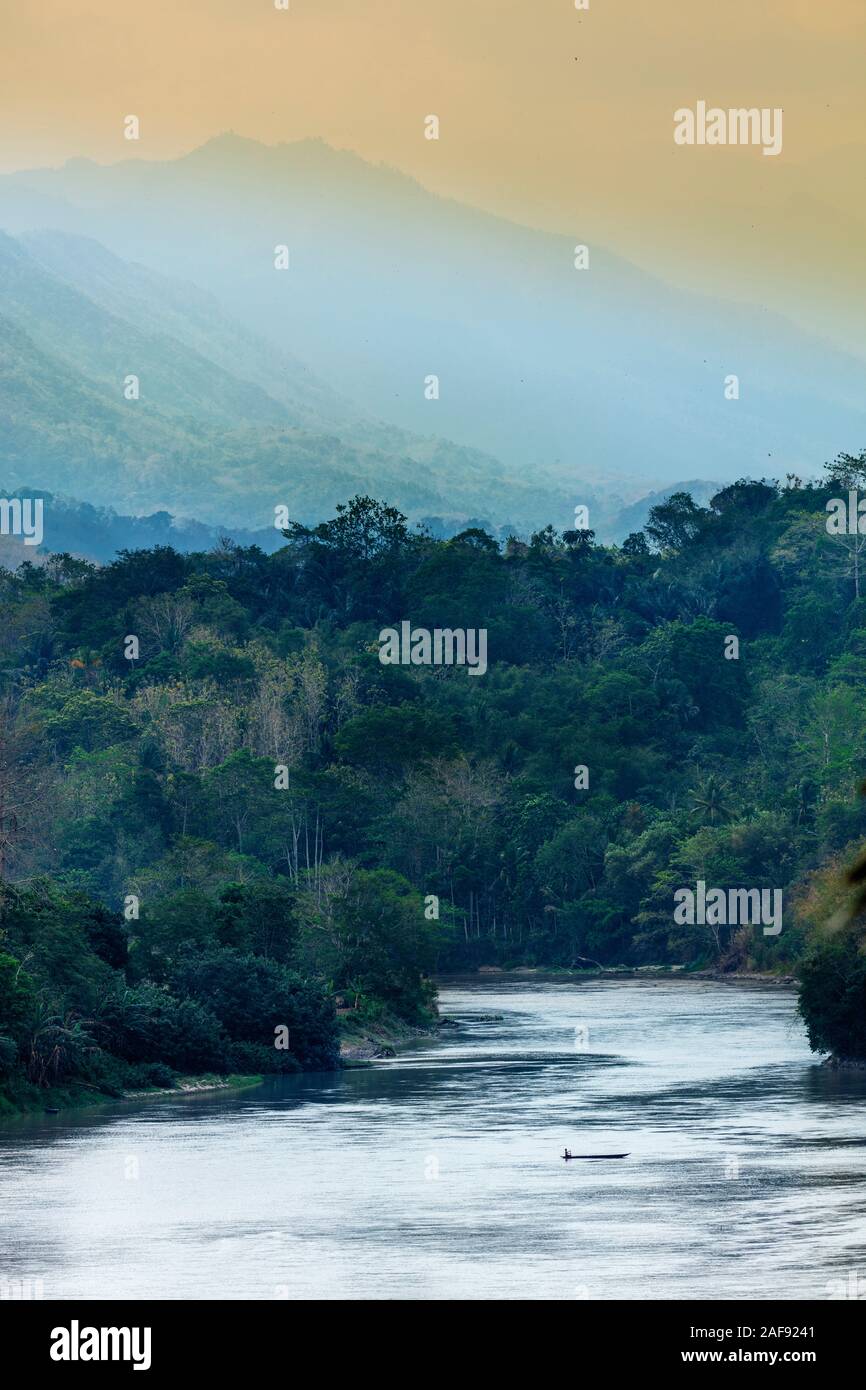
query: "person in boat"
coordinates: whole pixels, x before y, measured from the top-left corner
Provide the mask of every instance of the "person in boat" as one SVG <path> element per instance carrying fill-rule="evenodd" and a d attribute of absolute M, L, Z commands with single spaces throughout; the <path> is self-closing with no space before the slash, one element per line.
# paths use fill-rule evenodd
<path fill-rule="evenodd" d="M 566 1148 L 565 1149 L 563 1157 L 566 1159 L 570 1159 L 571 1157 L 570 1151 Z"/>

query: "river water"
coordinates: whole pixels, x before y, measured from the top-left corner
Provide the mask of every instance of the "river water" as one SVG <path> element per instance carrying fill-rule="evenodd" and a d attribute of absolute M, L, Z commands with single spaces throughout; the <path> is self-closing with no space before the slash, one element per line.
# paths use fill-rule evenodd
<path fill-rule="evenodd" d="M 367 1069 L 278 1080 L 250 1091 L 112 1104 L 95 1111 L 16 1121 L 0 1129 L 0 1296 L 40 1287 L 45 1298 L 676 1299 L 696 1298 L 825 1299 L 866 1281 L 866 1073 L 833 1074 L 810 1055 L 791 993 L 777 988 L 688 981 L 608 980 L 568 983 L 498 977 L 446 985 L 440 1008 L 461 1025 Z M 565 1145 L 577 1153 L 629 1152 L 620 1160 L 562 1162 Z"/>

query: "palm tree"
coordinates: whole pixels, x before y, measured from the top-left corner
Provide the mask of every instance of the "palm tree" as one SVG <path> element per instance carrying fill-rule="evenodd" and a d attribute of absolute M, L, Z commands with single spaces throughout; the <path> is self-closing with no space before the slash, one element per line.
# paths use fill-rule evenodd
<path fill-rule="evenodd" d="M 45 1003 L 41 1002 L 32 1023 L 25 1051 L 25 1063 L 29 1081 L 40 1086 L 48 1086 L 80 1071 L 87 1059 L 96 1049 L 95 1039 L 87 1030 L 89 1021 L 79 1019 L 70 1012 L 65 1015 L 53 1014 Z"/>
<path fill-rule="evenodd" d="M 707 774 L 692 792 L 690 797 L 693 814 L 703 823 L 713 826 L 730 819 L 733 812 L 729 799 L 729 788 L 713 774 Z"/>

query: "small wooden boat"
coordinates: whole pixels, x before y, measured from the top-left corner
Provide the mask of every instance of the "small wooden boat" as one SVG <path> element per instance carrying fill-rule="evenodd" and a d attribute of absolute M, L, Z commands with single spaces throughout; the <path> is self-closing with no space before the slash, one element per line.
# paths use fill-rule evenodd
<path fill-rule="evenodd" d="M 573 1154 L 566 1150 L 561 1157 L 567 1161 L 572 1159 L 589 1160 L 596 1160 L 617 1159 L 629 1156 L 629 1153 L 587 1154 Z"/>

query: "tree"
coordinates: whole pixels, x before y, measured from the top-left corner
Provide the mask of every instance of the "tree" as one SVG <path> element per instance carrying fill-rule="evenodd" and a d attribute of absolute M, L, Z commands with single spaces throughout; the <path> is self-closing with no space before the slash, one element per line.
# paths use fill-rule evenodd
<path fill-rule="evenodd" d="M 270 759 L 253 757 L 247 749 L 241 749 L 231 755 L 227 761 L 207 774 L 204 780 L 204 786 L 210 800 L 210 815 L 217 834 L 233 843 L 239 853 L 243 853 L 247 840 L 254 842 L 270 817 L 278 811 L 280 792 L 274 789 L 274 766 Z"/>
<path fill-rule="evenodd" d="M 189 953 L 174 970 L 173 985 L 176 992 L 196 1000 L 218 1019 L 228 1039 L 234 1043 L 252 1043 L 268 1049 L 276 1071 L 281 1058 L 274 1044 L 276 1028 L 288 1028 L 289 1050 L 302 1068 L 316 1070 L 335 1069 L 339 1062 L 333 997 L 318 983 L 302 980 L 301 976 L 275 961 L 231 949 L 213 949 L 204 953 Z"/>
<path fill-rule="evenodd" d="M 866 447 L 856 455 L 841 451 L 832 462 L 825 465 L 826 472 L 825 485 L 828 489 L 855 489 L 866 488 Z"/>
<path fill-rule="evenodd" d="M 25 1023 L 34 1010 L 36 998 L 33 982 L 24 970 L 20 961 L 5 952 L 0 952 L 0 1034 L 16 1039 L 20 1038 Z"/>
<path fill-rule="evenodd" d="M 413 541 L 406 524 L 406 517 L 395 508 L 366 496 L 356 496 L 347 504 L 337 504 L 337 517 L 310 528 L 293 521 L 283 534 L 291 541 L 312 543 L 321 549 L 354 559 L 367 561 L 385 554 L 393 555 L 412 547 Z"/>
<path fill-rule="evenodd" d="M 435 991 L 429 979 L 435 962 L 436 923 L 425 920 L 423 899 L 402 876 L 387 870 L 348 870 L 327 909 L 308 901 L 305 927 L 307 948 L 326 970 L 336 990 L 352 995 L 356 1004 L 379 1001 L 398 1017 L 414 1023 L 429 1020 Z"/>
<path fill-rule="evenodd" d="M 245 954 L 254 954 L 286 963 L 293 957 L 298 930 L 298 923 L 294 899 L 286 879 L 280 881 L 261 879 L 246 884 L 238 883 L 227 885 L 221 893 L 216 913 L 216 933 L 221 945 L 233 948 Z"/>
<path fill-rule="evenodd" d="M 645 532 L 658 550 L 678 552 L 689 546 L 701 533 L 709 516 L 708 511 L 697 506 L 690 494 L 685 492 L 675 492 L 668 497 L 666 501 L 651 508 Z"/>
<path fill-rule="evenodd" d="M 410 704 L 402 704 L 394 707 L 380 706 L 366 711 L 344 725 L 334 741 L 336 753 L 351 764 L 372 769 L 380 768 L 392 773 L 419 762 L 439 756 L 445 756 L 454 751 L 454 736 L 447 717 L 432 710 L 419 709 Z"/>
<path fill-rule="evenodd" d="M 292 566 L 298 590 L 307 599 L 309 616 L 318 615 L 323 608 L 343 621 L 370 616 L 384 608 L 396 606 L 403 582 L 429 543 L 426 537 L 409 533 L 405 516 L 394 508 L 364 495 L 336 507 L 337 517 L 310 528 L 293 521 L 284 533 L 291 547 L 278 564 Z"/>
<path fill-rule="evenodd" d="M 66 754 L 77 748 L 91 751 L 127 741 L 135 737 L 136 727 L 128 712 L 114 699 L 85 689 L 71 694 L 56 713 L 48 715 L 44 723 L 46 737 L 55 745 L 59 753 Z"/>
<path fill-rule="evenodd" d="M 698 820 L 713 826 L 722 821 L 728 820 L 732 813 L 729 797 L 729 789 L 713 774 L 708 774 L 697 785 L 691 794 L 691 803 L 693 812 Z"/>
<path fill-rule="evenodd" d="M 866 1059 L 866 955 L 863 951 L 861 938 L 847 935 L 840 939 L 825 941 L 813 946 L 798 967 L 799 991 L 799 1010 L 807 1029 L 810 1045 L 814 1051 L 828 1052 L 840 1059 Z"/>
<path fill-rule="evenodd" d="M 646 537 L 643 532 L 632 532 L 626 536 L 621 547 L 624 554 L 632 558 L 641 559 L 648 557 L 650 552 Z"/>
<path fill-rule="evenodd" d="M 11 697 L 0 697 L 0 882 L 8 873 L 17 871 L 34 851 L 44 853 L 46 832 L 45 807 L 50 797 L 50 772 L 38 754 L 38 746 L 31 730 L 18 715 Z"/>

